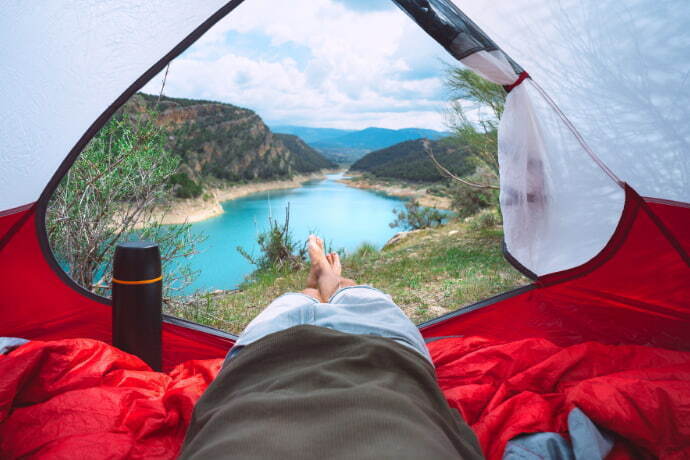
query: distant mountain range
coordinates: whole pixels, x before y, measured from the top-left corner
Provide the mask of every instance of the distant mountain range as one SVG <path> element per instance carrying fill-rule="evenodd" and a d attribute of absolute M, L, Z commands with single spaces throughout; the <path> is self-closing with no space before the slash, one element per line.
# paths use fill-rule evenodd
<path fill-rule="evenodd" d="M 340 163 L 351 163 L 361 158 L 369 152 L 386 148 L 405 141 L 425 138 L 436 140 L 446 137 L 448 133 L 428 129 L 414 128 L 408 128 L 395 130 L 391 129 L 371 127 L 360 130 L 344 130 L 328 128 L 317 128 L 294 126 L 273 126 L 272 130 L 276 132 L 297 135 L 314 148 L 322 153 L 331 160 Z"/>
<path fill-rule="evenodd" d="M 278 125 L 270 127 L 273 132 L 278 133 L 291 134 L 299 137 L 306 142 L 309 143 L 317 142 L 339 137 L 348 134 L 356 132 L 356 130 L 350 130 L 330 128 L 319 128 L 288 125 Z"/>
<path fill-rule="evenodd" d="M 416 139 L 396 144 L 387 148 L 374 151 L 369 153 L 350 166 L 351 171 L 365 172 L 380 178 L 389 178 L 417 182 L 438 182 L 446 179 L 437 169 L 423 148 L 422 139 Z M 444 139 L 431 142 L 431 147 L 435 157 L 448 169 L 459 176 L 463 176 L 473 172 L 474 166 L 468 156 L 468 151 L 455 142 Z"/>

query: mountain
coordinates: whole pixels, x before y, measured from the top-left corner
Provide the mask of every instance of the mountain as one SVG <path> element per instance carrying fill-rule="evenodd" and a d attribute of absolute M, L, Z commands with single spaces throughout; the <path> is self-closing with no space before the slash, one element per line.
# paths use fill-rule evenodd
<path fill-rule="evenodd" d="M 326 158 L 320 153 L 311 147 L 302 139 L 295 135 L 278 133 L 274 133 L 274 137 L 280 140 L 295 156 L 295 161 L 294 165 L 295 169 L 301 172 L 314 172 L 324 169 L 337 168 L 336 164 Z"/>
<path fill-rule="evenodd" d="M 299 137 L 307 143 L 316 142 L 338 137 L 355 132 L 355 130 L 350 130 L 330 128 L 319 128 L 288 125 L 279 125 L 275 126 L 270 126 L 271 130 L 276 133 L 281 133 L 295 135 Z"/>
<path fill-rule="evenodd" d="M 362 130 L 336 137 L 316 142 L 311 145 L 316 148 L 323 147 L 331 148 L 338 147 L 343 147 L 353 149 L 363 149 L 371 151 L 385 148 L 404 141 L 425 138 L 436 140 L 446 136 L 446 134 L 433 130 L 414 128 L 409 128 L 396 130 L 381 128 L 370 127 Z"/>
<path fill-rule="evenodd" d="M 433 130 L 417 128 L 410 128 L 395 130 L 391 129 L 371 127 L 359 131 L 324 128 L 314 128 L 294 126 L 275 126 L 274 131 L 298 135 L 312 147 L 324 154 L 327 158 L 339 163 L 352 163 L 372 151 L 385 148 L 404 141 L 425 138 L 436 140 L 447 136 L 447 133 Z"/>
<path fill-rule="evenodd" d="M 296 137 L 284 137 L 273 133 L 256 113 L 251 110 L 224 103 L 209 101 L 164 97 L 158 102 L 158 97 L 139 93 L 132 97 L 122 109 L 125 114 L 145 114 L 155 108 L 159 112 L 155 122 L 168 132 L 167 147 L 181 159 L 180 171 L 176 180 L 180 183 L 193 183 L 202 184 L 214 179 L 232 181 L 286 178 L 298 173 L 307 173 L 335 166 L 331 162 Z"/>
<path fill-rule="evenodd" d="M 371 152 L 351 165 L 350 170 L 369 173 L 377 177 L 399 179 L 417 182 L 436 182 L 445 180 L 444 176 L 439 172 L 423 148 L 422 138 L 399 143 L 389 147 Z M 454 142 L 447 139 L 431 141 L 431 148 L 437 160 L 452 172 L 460 176 L 464 176 L 473 172 L 474 166 L 470 160 L 468 150 Z"/>

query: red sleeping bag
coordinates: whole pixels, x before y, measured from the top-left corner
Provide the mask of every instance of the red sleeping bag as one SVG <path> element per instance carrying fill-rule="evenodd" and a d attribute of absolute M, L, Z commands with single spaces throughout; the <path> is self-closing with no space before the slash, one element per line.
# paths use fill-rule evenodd
<path fill-rule="evenodd" d="M 183 441 L 194 404 L 219 371 L 222 360 L 191 361 L 181 364 L 168 373 L 154 372 L 140 359 L 99 341 L 87 339 L 69 339 L 49 342 L 33 341 L 0 358 L 0 458 L 91 459 L 174 459 Z"/>
<path fill-rule="evenodd" d="M 501 459 L 507 441 L 521 433 L 556 432 L 564 435 L 568 432 L 567 415 L 577 406 L 600 428 L 616 434 L 618 441 L 609 458 L 644 458 L 650 455 L 664 459 L 690 459 L 690 353 L 633 345 L 606 345 L 590 342 L 562 348 L 545 339 L 531 339 L 502 343 L 475 337 L 441 339 L 428 345 L 437 369 L 438 381 L 452 407 L 456 407 L 475 431 L 488 459 Z"/>
<path fill-rule="evenodd" d="M 572 407 L 579 407 L 601 428 L 612 431 L 629 442 L 619 442 L 611 456 L 624 459 L 636 450 L 664 458 L 690 458 L 690 353 L 637 346 L 614 346 L 588 343 L 567 347 L 559 347 L 544 339 L 530 339 L 506 343 L 498 343 L 475 337 L 441 339 L 429 344 L 441 386 L 452 406 L 456 407 L 475 430 L 488 459 L 500 459 L 507 441 L 518 434 L 549 431 L 565 434 L 567 430 L 566 417 Z M 49 342 L 31 342 L 0 358 L 0 458 L 126 458 L 141 459 L 174 458 L 180 448 L 194 404 L 219 370 L 222 360 L 191 361 L 178 366 L 168 374 L 153 372 L 139 359 L 97 341 L 82 338 Z"/>

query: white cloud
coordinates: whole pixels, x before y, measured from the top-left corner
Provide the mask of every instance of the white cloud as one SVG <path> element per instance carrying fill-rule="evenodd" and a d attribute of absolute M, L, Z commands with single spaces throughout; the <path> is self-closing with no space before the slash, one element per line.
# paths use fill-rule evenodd
<path fill-rule="evenodd" d="M 288 3 L 271 0 L 253 0 L 242 5 L 207 33 L 187 52 L 171 64 L 165 91 L 170 96 L 193 97 L 224 101 L 256 110 L 264 119 L 274 123 L 349 128 L 376 126 L 399 128 L 411 126 L 444 129 L 443 65 L 438 57 L 444 56 L 442 49 L 398 9 L 367 11 L 349 9 L 340 2 L 332 0 L 294 0 Z M 284 56 L 270 56 L 261 46 L 262 41 L 279 50 L 287 50 Z M 144 90 L 156 94 L 160 89 L 160 78 L 156 78 Z M 228 38 L 246 38 L 241 48 Z"/>

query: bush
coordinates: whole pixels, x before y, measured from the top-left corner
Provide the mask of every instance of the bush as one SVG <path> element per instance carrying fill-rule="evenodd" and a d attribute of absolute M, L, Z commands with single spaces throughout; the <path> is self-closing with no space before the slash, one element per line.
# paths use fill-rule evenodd
<path fill-rule="evenodd" d="M 299 244 L 295 242 L 289 228 L 290 207 L 288 202 L 286 209 L 285 219 L 282 224 L 275 219 L 269 217 L 269 229 L 258 234 L 257 239 L 261 254 L 257 257 L 251 256 L 247 250 L 239 246 L 237 248 L 238 252 L 250 262 L 258 267 L 258 271 L 270 271 L 299 270 L 304 266 L 306 259 L 306 247 L 299 248 Z"/>
<path fill-rule="evenodd" d="M 493 206 L 497 206 L 498 202 L 497 191 L 485 189 L 474 188 L 461 184 L 454 184 L 450 192 L 452 202 L 451 206 L 458 216 L 462 218 L 471 216 L 476 214 L 482 210 Z"/>
<path fill-rule="evenodd" d="M 198 183 L 193 180 L 184 172 L 179 172 L 172 175 L 169 180 L 169 184 L 172 186 L 175 196 L 181 198 L 195 198 L 201 195 L 203 188 Z"/>
<path fill-rule="evenodd" d="M 405 230 L 413 230 L 432 227 L 436 227 L 440 225 L 445 221 L 446 217 L 443 213 L 436 209 L 421 206 L 416 200 L 410 200 L 405 205 L 405 209 L 394 209 L 393 212 L 396 216 L 395 220 L 389 224 L 391 228 L 401 227 Z"/>
<path fill-rule="evenodd" d="M 500 220 L 494 211 L 490 210 L 485 210 L 478 214 L 472 218 L 469 224 L 469 229 L 476 231 L 495 227 L 495 226 L 500 224 Z"/>
<path fill-rule="evenodd" d="M 51 248 L 72 279 L 82 287 L 100 295 L 110 296 L 113 252 L 118 243 L 136 239 L 152 240 L 159 244 L 164 273 L 163 292 L 166 298 L 193 282 L 195 274 L 186 262 L 196 253 L 196 245 L 205 239 L 202 235 L 192 234 L 189 224 L 168 226 L 162 225 L 160 215 L 154 212 L 154 204 L 168 197 L 170 178 L 179 168 L 179 159 L 165 148 L 166 134 L 155 122 L 158 116 L 154 111 L 142 115 L 127 117 L 118 114 L 106 123 L 84 149 L 60 183 L 49 203 L 46 218 L 46 225 Z"/>

